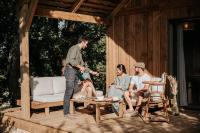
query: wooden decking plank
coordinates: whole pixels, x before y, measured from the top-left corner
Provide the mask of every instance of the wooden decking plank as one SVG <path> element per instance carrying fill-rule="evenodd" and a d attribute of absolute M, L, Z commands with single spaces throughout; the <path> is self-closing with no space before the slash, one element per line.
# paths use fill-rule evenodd
<path fill-rule="evenodd" d="M 100 119 L 104 120 L 102 121 L 98 124 L 95 123 L 95 120 L 93 116 L 88 114 L 79 114 L 80 118 L 74 119 L 64 119 L 62 110 L 58 110 L 60 111 L 55 111 L 51 113 L 50 113 L 49 117 L 45 117 L 44 113 L 33 114 L 29 121 L 27 120 L 22 118 L 22 112 L 20 111 L 6 113 L 3 115 L 3 119 L 4 123 L 9 124 L 13 124 L 14 127 L 22 129 L 28 131 L 32 133 L 43 133 L 47 132 L 52 133 L 77 132 L 93 132 L 97 133 L 108 132 L 147 132 L 151 133 L 155 132 L 159 132 L 159 131 L 163 133 L 168 132 L 172 133 L 177 131 L 182 132 L 192 131 L 196 132 L 200 130 L 199 123 L 200 125 L 199 118 L 200 120 L 199 112 L 195 114 L 190 113 L 186 113 L 187 111 L 186 110 L 178 116 L 174 117 L 170 115 L 170 124 L 163 122 L 152 123 L 146 124 L 138 117 L 122 118 L 117 118 L 115 114 L 114 113 L 105 115 Z M 37 121 L 38 117 L 41 117 L 41 119 Z"/>

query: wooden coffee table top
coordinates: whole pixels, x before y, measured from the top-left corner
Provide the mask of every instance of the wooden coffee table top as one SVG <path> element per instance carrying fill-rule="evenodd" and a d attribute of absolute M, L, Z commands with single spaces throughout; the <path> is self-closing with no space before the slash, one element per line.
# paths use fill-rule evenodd
<path fill-rule="evenodd" d="M 91 104 L 107 105 L 109 105 L 113 103 L 118 103 L 123 101 L 119 100 L 115 101 L 111 100 L 105 100 L 107 99 L 103 100 L 97 100 L 94 98 L 88 98 L 84 99 L 70 99 L 75 102 L 81 103 L 85 102 Z"/>

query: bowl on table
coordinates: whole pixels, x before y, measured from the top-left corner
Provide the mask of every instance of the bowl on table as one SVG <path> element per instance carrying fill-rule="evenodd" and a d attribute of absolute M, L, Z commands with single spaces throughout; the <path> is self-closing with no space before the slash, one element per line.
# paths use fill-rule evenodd
<path fill-rule="evenodd" d="M 97 96 L 96 99 L 98 101 L 103 101 L 104 100 L 104 96 Z"/>
<path fill-rule="evenodd" d="M 117 97 L 113 97 L 112 100 L 114 101 L 118 101 L 121 100 Z"/>

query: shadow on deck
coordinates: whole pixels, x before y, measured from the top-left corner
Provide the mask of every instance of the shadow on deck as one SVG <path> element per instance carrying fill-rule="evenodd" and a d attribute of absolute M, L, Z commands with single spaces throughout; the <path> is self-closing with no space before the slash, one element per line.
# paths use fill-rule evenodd
<path fill-rule="evenodd" d="M 64 118 L 61 110 L 51 112 L 49 116 L 47 116 L 43 113 L 33 113 L 30 119 L 28 120 L 23 119 L 20 110 L 16 110 L 16 111 L 4 113 L 1 113 L 0 120 L 0 132 L 9 132 L 11 129 L 16 128 L 22 129 L 28 131 L 32 133 L 53 133 L 76 132 L 90 132 L 94 133 L 109 132 L 132 132 L 136 133 L 139 132 L 148 133 L 159 132 L 163 133 L 170 132 L 170 133 L 175 132 L 180 132 L 195 133 L 200 131 L 200 112 L 186 110 L 181 112 L 180 116 L 170 116 L 170 123 L 160 122 L 153 122 L 146 125 L 139 117 L 123 118 L 118 118 L 113 114 L 106 114 L 102 116 L 102 120 L 100 124 L 96 124 L 94 117 L 90 112 L 84 113 L 80 112 L 72 118 L 68 119 Z"/>

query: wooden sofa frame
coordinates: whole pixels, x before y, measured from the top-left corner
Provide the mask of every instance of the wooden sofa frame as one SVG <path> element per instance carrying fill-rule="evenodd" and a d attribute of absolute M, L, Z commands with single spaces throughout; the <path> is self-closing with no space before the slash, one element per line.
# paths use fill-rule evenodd
<path fill-rule="evenodd" d="M 53 102 L 45 102 L 31 101 L 31 109 L 40 109 L 44 108 L 45 110 L 45 115 L 49 115 L 50 113 L 50 109 L 48 108 L 52 107 L 61 106 L 63 105 L 63 101 Z M 20 106 L 21 106 L 21 99 L 17 100 L 17 105 Z"/>

